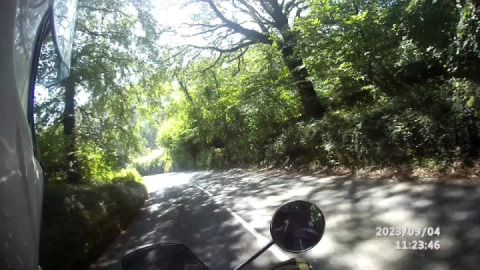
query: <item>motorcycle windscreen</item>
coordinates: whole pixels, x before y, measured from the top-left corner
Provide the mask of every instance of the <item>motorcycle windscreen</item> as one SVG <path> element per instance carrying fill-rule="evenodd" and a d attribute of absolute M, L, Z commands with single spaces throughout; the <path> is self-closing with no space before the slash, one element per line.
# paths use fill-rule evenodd
<path fill-rule="evenodd" d="M 179 244 L 158 244 L 142 248 L 129 253 L 123 257 L 121 263 L 124 270 L 209 270 L 186 246 Z"/>

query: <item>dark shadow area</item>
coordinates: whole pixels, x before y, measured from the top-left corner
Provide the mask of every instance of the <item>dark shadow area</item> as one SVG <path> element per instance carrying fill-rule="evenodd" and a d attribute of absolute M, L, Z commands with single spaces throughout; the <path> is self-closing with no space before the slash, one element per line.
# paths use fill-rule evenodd
<path fill-rule="evenodd" d="M 381 179 L 363 179 L 348 177 L 330 177 L 318 178 L 293 174 L 289 175 L 278 173 L 254 173 L 242 170 L 198 174 L 195 180 L 197 184 L 205 188 L 215 195 L 217 201 L 232 209 L 245 219 L 264 235 L 269 236 L 268 228 L 270 218 L 277 207 L 291 199 L 304 199 L 316 203 L 325 213 L 327 226 L 324 238 L 316 248 L 300 256 L 308 259 L 316 269 L 478 269 L 480 262 L 480 189 L 478 185 L 466 184 L 451 184 L 446 181 L 430 183 L 399 183 Z M 440 236 L 420 237 L 377 236 L 377 227 L 398 228 L 440 228 Z M 441 246 L 439 250 L 396 250 L 396 241 L 439 241 Z"/>

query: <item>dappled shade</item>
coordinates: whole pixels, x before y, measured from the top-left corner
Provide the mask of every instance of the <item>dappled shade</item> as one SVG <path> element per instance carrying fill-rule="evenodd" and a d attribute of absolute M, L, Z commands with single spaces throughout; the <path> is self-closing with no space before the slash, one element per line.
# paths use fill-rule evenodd
<path fill-rule="evenodd" d="M 255 173 L 242 170 L 232 170 L 218 173 L 188 173 L 151 176 L 147 183 L 166 182 L 175 178 L 187 180 L 177 186 L 166 186 L 150 191 L 150 197 L 145 207 L 126 233 L 122 235 L 92 269 L 118 269 L 118 260 L 128 251 L 144 245 L 162 242 L 178 242 L 186 245 L 212 269 L 232 269 L 245 259 L 245 254 L 252 254 L 262 246 L 225 209 L 231 209 L 245 220 L 264 236 L 270 238 L 270 221 L 276 209 L 286 201 L 297 199 L 309 200 L 320 206 L 325 215 L 326 223 L 325 235 L 316 247 L 300 256 L 306 258 L 317 269 L 473 269 L 478 265 L 480 213 L 477 206 L 480 202 L 479 188 L 475 186 L 440 183 L 420 184 L 408 183 L 394 184 L 382 179 L 355 179 L 347 177 L 320 177 L 278 173 Z M 417 251 L 413 250 L 396 250 L 395 245 L 397 238 L 376 236 L 376 227 L 440 227 L 440 237 L 433 237 L 441 242 L 440 250 Z M 252 264 L 250 269 L 263 269 L 270 263 L 278 260 L 268 251 Z M 200 190 L 197 185 L 208 191 L 213 197 Z"/>
<path fill-rule="evenodd" d="M 324 236 L 317 247 L 301 256 L 309 260 L 316 269 L 429 269 L 429 267 L 443 269 L 474 269 L 480 262 L 477 255 L 480 251 L 477 243 L 480 239 L 479 229 L 480 223 L 480 211 L 477 206 L 480 202 L 479 186 L 473 185 L 456 185 L 443 182 L 427 184 L 407 183 L 395 184 L 383 179 L 359 179 L 347 177 L 319 177 L 277 173 L 260 174 L 239 170 L 219 173 L 205 173 L 196 182 L 217 195 L 219 201 L 236 211 L 264 235 L 269 235 L 269 220 L 278 206 L 283 202 L 294 199 L 302 199 L 311 201 L 318 205 L 324 213 L 327 225 Z M 441 250 L 421 251 L 395 250 L 395 241 L 404 239 L 376 236 L 376 227 L 429 227 L 440 228 L 441 232 L 440 237 L 431 238 L 441 240 Z"/>

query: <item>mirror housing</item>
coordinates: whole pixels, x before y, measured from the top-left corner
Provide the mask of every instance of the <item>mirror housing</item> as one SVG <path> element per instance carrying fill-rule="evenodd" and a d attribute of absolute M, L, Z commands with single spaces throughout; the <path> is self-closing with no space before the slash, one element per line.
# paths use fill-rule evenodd
<path fill-rule="evenodd" d="M 324 215 L 320 208 L 314 204 L 306 201 L 297 200 L 288 202 L 281 206 L 275 213 L 271 221 L 270 232 L 273 240 L 279 247 L 288 252 L 299 253 L 307 251 L 317 245 L 323 236 L 326 224 Z"/>

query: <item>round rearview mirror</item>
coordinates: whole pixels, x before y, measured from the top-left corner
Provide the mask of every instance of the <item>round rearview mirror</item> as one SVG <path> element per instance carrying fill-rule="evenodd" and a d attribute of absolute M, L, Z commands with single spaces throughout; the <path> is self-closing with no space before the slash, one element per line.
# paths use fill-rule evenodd
<path fill-rule="evenodd" d="M 297 200 L 288 202 L 281 206 L 275 213 L 271 222 L 270 231 L 273 241 L 281 248 L 286 251 L 296 253 L 307 251 L 317 245 L 323 236 L 326 224 L 324 216 L 320 208 L 314 204 L 306 201 Z"/>

